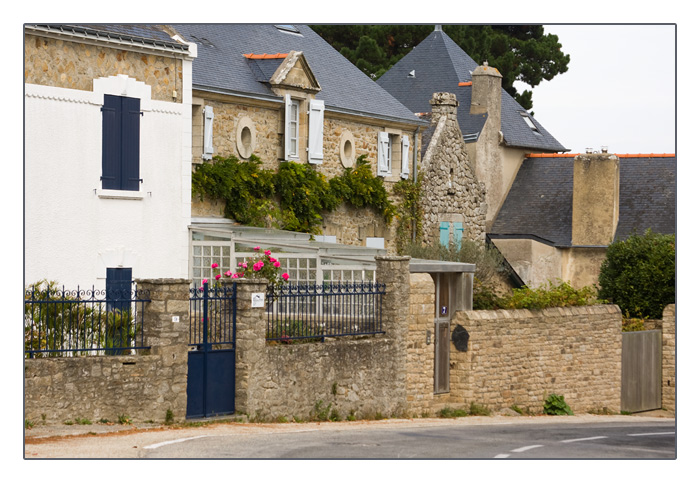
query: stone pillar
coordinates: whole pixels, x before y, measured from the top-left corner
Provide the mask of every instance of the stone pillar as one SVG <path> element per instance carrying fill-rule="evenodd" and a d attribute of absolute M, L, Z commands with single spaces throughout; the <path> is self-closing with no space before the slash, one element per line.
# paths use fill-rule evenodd
<path fill-rule="evenodd" d="M 265 373 L 261 366 L 265 351 L 267 322 L 265 314 L 265 307 L 252 307 L 253 294 L 266 293 L 267 282 L 253 279 L 236 280 L 237 287 L 236 342 L 236 387 L 235 391 L 236 405 L 236 411 L 253 416 L 257 410 L 262 410 L 264 401 L 261 400 L 263 381 L 259 375 Z"/>
<path fill-rule="evenodd" d="M 181 279 L 146 279 L 148 280 L 137 280 L 138 289 L 149 291 L 151 302 L 144 304 L 144 345 L 151 346 L 150 354 L 159 358 L 159 372 L 163 377 L 158 389 L 157 404 L 163 408 L 162 415 L 170 408 L 176 420 L 185 419 L 187 403 L 187 382 L 189 330 L 189 280 Z"/>
<path fill-rule="evenodd" d="M 675 396 L 676 386 L 676 308 L 674 303 L 665 307 L 663 312 L 662 329 L 662 407 L 667 410 L 675 414 L 676 410 L 676 400 Z"/>
<path fill-rule="evenodd" d="M 574 160 L 572 215 L 572 245 L 591 245 L 596 246 L 609 245 L 613 240 L 619 217 L 619 183 L 620 173 L 619 158 L 611 154 L 604 153 L 600 154 L 580 154 Z"/>
<path fill-rule="evenodd" d="M 407 344 L 410 309 L 410 279 L 409 266 L 410 256 L 379 256 L 375 258 L 377 267 L 376 276 L 377 283 L 386 284 L 386 294 L 383 301 L 382 310 L 383 327 L 388 338 L 393 341 L 395 373 L 395 380 L 386 382 L 394 385 L 393 392 L 397 396 L 396 400 L 401 402 L 401 407 L 397 411 L 403 410 L 406 406 L 407 364 Z"/>

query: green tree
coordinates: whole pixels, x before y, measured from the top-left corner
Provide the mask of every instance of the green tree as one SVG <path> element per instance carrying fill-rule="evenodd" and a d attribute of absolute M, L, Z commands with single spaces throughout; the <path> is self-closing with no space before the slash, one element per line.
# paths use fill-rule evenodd
<path fill-rule="evenodd" d="M 490 66 L 497 68 L 503 77 L 502 86 L 525 109 L 532 109 L 532 91 L 527 89 L 520 93 L 514 86 L 514 81 L 520 81 L 534 88 L 543 80 L 549 80 L 568 70 L 569 55 L 562 52 L 558 37 L 553 34 L 545 34 L 543 25 L 447 25 L 442 28 L 448 36 L 479 64 L 487 61 Z M 311 25 L 312 29 L 371 78 L 377 79 L 430 34 L 435 28 L 431 25 Z"/>
<path fill-rule="evenodd" d="M 662 315 L 664 307 L 675 302 L 675 235 L 659 234 L 648 230 L 642 235 L 634 234 L 625 240 L 616 241 L 609 246 L 599 274 L 599 297 L 617 305 L 626 316 L 631 317 L 659 319 Z"/>

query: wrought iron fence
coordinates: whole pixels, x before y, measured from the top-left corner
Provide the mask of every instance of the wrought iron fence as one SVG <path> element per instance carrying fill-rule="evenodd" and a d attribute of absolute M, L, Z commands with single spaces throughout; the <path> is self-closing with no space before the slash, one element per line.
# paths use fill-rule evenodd
<path fill-rule="evenodd" d="M 190 321 L 189 344 L 192 348 L 202 349 L 207 343 L 209 348 L 213 345 L 218 348 L 235 345 L 236 295 L 236 283 L 224 286 L 210 286 L 207 282 L 198 287 L 190 288 Z"/>
<path fill-rule="evenodd" d="M 382 326 L 382 303 L 386 285 L 367 282 L 354 283 L 348 282 L 318 284 L 289 284 L 278 288 L 268 287 L 267 304 L 268 321 L 266 338 L 270 341 L 289 342 L 302 339 L 323 341 L 327 337 L 367 335 L 384 333 Z"/>
<path fill-rule="evenodd" d="M 50 284 L 44 285 L 36 284 L 25 290 L 24 307 L 24 342 L 25 357 L 31 358 L 46 357 L 70 357 L 86 355 L 125 355 L 132 354 L 137 350 L 151 348 L 144 345 L 143 320 L 143 308 L 145 303 L 150 301 L 150 293 L 137 288 L 112 290 L 80 289 L 70 290 Z"/>

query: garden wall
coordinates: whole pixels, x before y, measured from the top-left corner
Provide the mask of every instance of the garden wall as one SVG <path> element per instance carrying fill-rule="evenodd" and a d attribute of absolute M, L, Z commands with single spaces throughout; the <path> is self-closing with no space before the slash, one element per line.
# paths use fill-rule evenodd
<path fill-rule="evenodd" d="M 187 359 L 189 295 L 187 280 L 139 280 L 139 290 L 149 290 L 151 302 L 144 304 L 144 341 L 151 349 L 146 354 L 118 356 L 56 357 L 24 360 L 24 372 L 25 421 L 64 422 L 85 419 L 95 422 L 104 419 L 114 422 L 123 416 L 135 421 L 164 421 L 168 409 L 179 421 L 185 418 L 187 399 Z M 173 322 L 173 316 L 179 317 L 180 322 Z"/>
<path fill-rule="evenodd" d="M 342 420 L 353 414 L 360 417 L 403 415 L 406 407 L 404 331 L 399 321 L 405 321 L 408 313 L 408 257 L 379 257 L 377 261 L 377 281 L 387 285 L 382 308 L 384 335 L 356 338 L 341 337 L 335 340 L 303 344 L 270 344 L 265 341 L 266 321 L 264 309 L 251 307 L 252 293 L 264 291 L 265 285 L 251 281 L 239 281 L 237 311 L 236 410 L 253 418 L 269 420 L 280 418 L 312 419 L 325 411 L 328 416 L 333 412 Z"/>
<path fill-rule="evenodd" d="M 562 395 L 574 412 L 619 412 L 621 389 L 621 358 L 622 346 L 620 309 L 613 305 L 557 308 L 541 310 L 509 310 L 459 312 L 453 319 L 453 326 L 462 325 L 470 335 L 468 351 L 457 355 L 452 347 L 457 365 L 463 364 L 465 368 L 454 371 L 455 388 L 465 400 L 484 405 L 493 410 L 515 406 L 535 413 L 542 412 L 544 399 L 551 393 Z"/>
<path fill-rule="evenodd" d="M 667 410 L 675 414 L 676 408 L 676 325 L 676 307 L 674 303 L 665 307 L 661 326 L 662 334 L 662 407 Z"/>

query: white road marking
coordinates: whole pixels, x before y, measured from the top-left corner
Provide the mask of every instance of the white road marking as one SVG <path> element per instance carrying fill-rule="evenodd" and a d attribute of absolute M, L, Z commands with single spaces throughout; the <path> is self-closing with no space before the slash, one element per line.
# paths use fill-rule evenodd
<path fill-rule="evenodd" d="M 530 445 L 532 446 L 527 446 L 516 449 L 511 450 L 511 452 L 519 453 L 521 452 L 528 451 L 528 450 L 544 446 L 542 445 Z"/>
<path fill-rule="evenodd" d="M 583 441 L 587 441 L 601 439 L 605 439 L 608 437 L 606 436 L 596 436 L 594 437 L 581 438 L 575 439 L 565 440 L 559 441 L 562 443 L 566 443 Z"/>
<path fill-rule="evenodd" d="M 153 449 L 161 447 L 167 445 L 174 444 L 186 441 L 191 440 L 207 437 L 209 437 L 209 435 L 204 435 L 200 436 L 197 436 L 188 438 L 184 438 L 175 440 L 167 441 L 150 445 L 144 447 L 144 449 Z"/>
<path fill-rule="evenodd" d="M 503 459 L 507 458 L 511 455 L 507 454 L 499 454 L 494 457 L 494 458 L 498 458 Z"/>
<path fill-rule="evenodd" d="M 628 436 L 647 436 L 666 435 L 673 435 L 676 433 L 674 432 L 660 432 L 658 433 L 644 433 L 628 434 Z"/>

